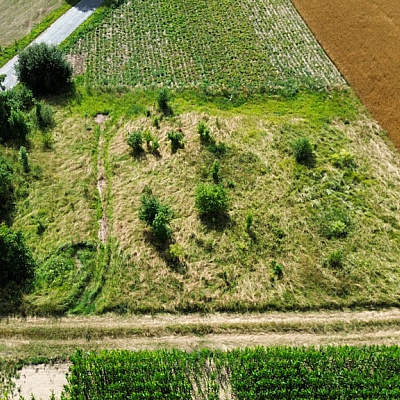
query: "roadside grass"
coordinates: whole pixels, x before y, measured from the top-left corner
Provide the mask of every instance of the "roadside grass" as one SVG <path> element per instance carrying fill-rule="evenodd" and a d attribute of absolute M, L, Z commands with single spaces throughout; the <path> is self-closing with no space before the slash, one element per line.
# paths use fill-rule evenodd
<path fill-rule="evenodd" d="M 34 2 L 26 0 L 11 1 L 0 0 L 0 5 L 2 12 L 2 18 L 0 22 L 0 66 L 3 65 L 28 45 L 70 8 L 80 0 L 35 0 Z"/>

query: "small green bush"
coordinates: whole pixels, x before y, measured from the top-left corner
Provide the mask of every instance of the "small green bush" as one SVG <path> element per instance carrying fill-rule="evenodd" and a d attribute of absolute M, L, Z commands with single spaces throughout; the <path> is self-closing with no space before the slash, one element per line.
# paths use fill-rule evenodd
<path fill-rule="evenodd" d="M 9 207 L 12 202 L 13 196 L 13 186 L 12 184 L 13 172 L 11 168 L 5 160 L 0 156 L 0 221 L 4 220 L 6 216 Z"/>
<path fill-rule="evenodd" d="M 213 140 L 212 139 L 210 143 L 207 147 L 207 149 L 217 157 L 221 157 L 226 154 L 226 146 L 224 142 L 221 142 L 217 143 Z"/>
<path fill-rule="evenodd" d="M 218 160 L 214 160 L 214 161 L 211 168 L 211 172 L 213 180 L 216 183 L 218 183 L 220 179 L 220 174 L 219 176 L 220 170 L 220 163 Z"/>
<path fill-rule="evenodd" d="M 249 231 L 251 230 L 253 223 L 253 214 L 249 212 L 246 216 L 246 230 Z"/>
<path fill-rule="evenodd" d="M 34 262 L 30 252 L 26 244 L 21 232 L 15 231 L 4 224 L 0 224 L 0 285 L 5 286 L 11 282 L 21 285 L 27 283 L 33 278 L 34 270 Z"/>
<path fill-rule="evenodd" d="M 128 134 L 127 140 L 127 144 L 131 147 L 132 151 L 137 154 L 142 152 L 143 150 L 142 143 L 143 145 L 143 134 L 141 130 L 138 130 Z"/>
<path fill-rule="evenodd" d="M 179 149 L 184 148 L 183 137 L 184 139 L 183 133 L 178 131 L 171 131 L 169 132 L 168 133 L 168 138 L 171 142 L 171 148 L 172 152 L 176 152 Z"/>
<path fill-rule="evenodd" d="M 143 139 L 145 140 L 146 144 L 148 150 L 153 153 L 157 153 L 160 146 L 158 139 L 153 136 L 149 130 L 147 130 L 143 132 Z"/>
<path fill-rule="evenodd" d="M 172 109 L 169 104 L 170 98 L 170 97 L 169 93 L 167 89 L 162 89 L 158 92 L 157 99 L 158 108 L 165 116 L 173 114 L 172 113 Z"/>
<path fill-rule="evenodd" d="M 333 165 L 337 167 L 342 169 L 344 168 L 348 168 L 353 169 L 357 167 L 356 163 L 354 159 L 354 155 L 352 154 L 348 151 L 344 149 L 343 149 L 338 153 L 333 154 L 332 159 Z"/>
<path fill-rule="evenodd" d="M 298 138 L 294 143 L 293 145 L 294 155 L 297 162 L 301 164 L 307 164 L 311 162 L 313 158 L 313 147 L 308 138 L 302 137 L 303 138 Z"/>
<path fill-rule="evenodd" d="M 21 146 L 19 152 L 19 161 L 21 164 L 25 173 L 27 173 L 31 170 L 30 169 L 28 158 L 28 154 L 26 148 L 23 146 Z"/>
<path fill-rule="evenodd" d="M 37 102 L 35 108 L 35 114 L 37 125 L 41 130 L 45 130 L 54 127 L 55 123 L 53 109 L 48 104 L 44 103 Z"/>
<path fill-rule="evenodd" d="M 277 279 L 282 279 L 283 277 L 283 266 L 284 265 L 280 264 L 274 260 L 271 263 L 271 267 L 273 275 L 273 276 L 279 278 Z"/>
<path fill-rule="evenodd" d="M 141 198 L 141 203 L 138 215 L 140 220 L 144 221 L 149 226 L 154 237 L 157 243 L 163 244 L 171 238 L 172 232 L 169 223 L 172 217 L 172 212 L 169 207 L 159 202 L 148 188 Z"/>
<path fill-rule="evenodd" d="M 343 238 L 347 236 L 349 232 L 351 225 L 351 218 L 345 210 L 333 207 L 321 217 L 321 227 L 322 233 L 327 239 L 338 238 Z"/>
<path fill-rule="evenodd" d="M 195 198 L 195 206 L 198 212 L 201 217 L 212 218 L 217 218 L 227 213 L 228 209 L 229 199 L 225 189 L 221 185 L 211 184 L 200 184 L 196 187 Z"/>
<path fill-rule="evenodd" d="M 202 143 L 209 143 L 211 140 L 210 130 L 208 126 L 202 121 L 200 121 L 197 126 L 197 132 L 200 136 L 200 139 Z"/>
<path fill-rule="evenodd" d="M 329 254 L 324 264 L 329 267 L 339 269 L 343 267 L 343 253 L 339 250 L 335 251 L 334 251 Z"/>

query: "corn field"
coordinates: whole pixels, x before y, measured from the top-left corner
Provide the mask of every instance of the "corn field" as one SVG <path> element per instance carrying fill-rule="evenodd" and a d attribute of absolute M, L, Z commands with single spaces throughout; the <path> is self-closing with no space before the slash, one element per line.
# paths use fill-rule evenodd
<path fill-rule="evenodd" d="M 81 33 L 71 51 L 71 59 L 83 63 L 84 78 L 86 83 L 92 85 L 130 86 L 141 88 L 165 86 L 175 88 L 203 87 L 212 92 L 236 89 L 251 92 L 278 91 L 287 88 L 299 88 L 318 89 L 343 85 L 344 80 L 325 54 L 289 0 L 178 0 L 174 1 L 162 0 L 146 1 L 130 0 L 116 9 L 107 13 L 102 23 Z"/>
<path fill-rule="evenodd" d="M 238 349 L 226 352 L 205 350 L 190 353 L 177 350 L 145 351 L 131 352 L 127 351 L 77 352 L 73 358 L 73 364 L 63 398 L 68 399 L 194 399 L 204 400 L 231 399 L 247 400 L 256 399 L 392 399 L 400 397 L 400 347 L 371 346 L 365 347 L 287 348 L 270 348 Z"/>

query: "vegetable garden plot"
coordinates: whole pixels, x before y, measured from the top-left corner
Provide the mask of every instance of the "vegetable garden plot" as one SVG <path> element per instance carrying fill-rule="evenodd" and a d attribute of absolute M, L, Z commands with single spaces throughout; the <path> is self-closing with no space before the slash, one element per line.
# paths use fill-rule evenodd
<path fill-rule="evenodd" d="M 288 86 L 314 88 L 328 87 L 345 84 L 342 78 L 306 27 L 289 0 L 228 0 L 214 1 L 202 0 L 176 1 L 158 0 L 153 2 L 130 1 L 109 13 L 101 25 L 83 35 L 72 49 L 72 58 L 85 54 L 85 79 L 87 84 L 102 85 L 127 85 L 135 87 L 150 87 L 165 86 L 179 88 L 202 86 L 219 91 L 223 89 L 274 90 Z"/>
<path fill-rule="evenodd" d="M 73 363 L 64 399 L 88 398 L 93 399 L 210 399 L 229 398 L 241 400 L 262 399 L 390 399 L 399 397 L 400 347 L 370 346 L 372 347 L 330 347 L 317 349 L 311 348 L 269 348 L 239 349 L 227 352 L 203 350 L 199 352 L 189 353 L 177 350 L 169 351 L 105 351 L 98 353 L 91 352 L 86 354 L 79 352 L 73 357 Z"/>

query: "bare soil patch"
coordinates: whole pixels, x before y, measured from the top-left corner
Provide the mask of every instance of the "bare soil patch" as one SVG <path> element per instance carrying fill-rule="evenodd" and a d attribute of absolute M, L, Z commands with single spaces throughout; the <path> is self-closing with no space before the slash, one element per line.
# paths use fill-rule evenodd
<path fill-rule="evenodd" d="M 58 398 L 63 390 L 63 386 L 67 383 L 66 375 L 69 368 L 70 363 L 63 363 L 61 364 L 47 365 L 45 364 L 24 366 L 19 373 L 19 378 L 15 379 L 15 387 L 13 399 L 18 400 L 21 396 L 26 399 L 30 399 L 32 394 L 36 400 L 43 399 L 49 399 L 52 393 Z"/>
<path fill-rule="evenodd" d="M 376 0 L 372 1 L 360 0 L 333 0 L 329 1 L 313 0 L 291 0 L 294 4 L 312 31 L 327 53 L 353 88 L 362 102 L 388 133 L 395 146 L 400 150 L 400 75 L 398 69 L 400 62 L 400 9 L 398 2 L 391 0 Z"/>

